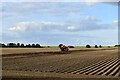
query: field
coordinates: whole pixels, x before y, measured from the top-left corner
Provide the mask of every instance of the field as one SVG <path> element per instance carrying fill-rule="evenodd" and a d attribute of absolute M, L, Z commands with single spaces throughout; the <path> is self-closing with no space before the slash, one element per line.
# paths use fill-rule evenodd
<path fill-rule="evenodd" d="M 119 68 L 118 49 L 116 48 L 71 48 L 69 53 L 66 53 L 60 52 L 59 48 L 40 48 L 42 49 L 36 48 L 3 48 L 2 51 L 2 65 L 3 63 L 2 70 L 2 74 L 3 79 L 11 79 L 11 80 L 15 79 L 17 80 L 18 78 L 21 79 L 29 79 L 27 80 L 35 79 L 42 80 L 40 79 L 47 80 L 67 80 L 65 79 L 77 80 L 75 79 L 82 80 L 119 80 Z"/>

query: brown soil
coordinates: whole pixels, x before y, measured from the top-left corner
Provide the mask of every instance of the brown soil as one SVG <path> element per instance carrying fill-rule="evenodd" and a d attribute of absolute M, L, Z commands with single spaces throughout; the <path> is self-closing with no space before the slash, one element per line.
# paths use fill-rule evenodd
<path fill-rule="evenodd" d="M 11 55 L 9 58 L 9 55 L 5 56 L 2 57 L 3 64 L 2 69 L 3 75 L 3 79 L 18 79 L 19 77 L 19 80 L 22 79 L 31 79 L 56 80 L 63 80 L 69 79 L 76 80 L 76 78 L 79 80 L 101 80 L 118 80 L 119 76 L 118 71 L 118 65 L 119 67 L 118 60 L 119 62 L 118 55 L 118 49 L 89 49 L 71 50 L 70 54 L 57 54 L 59 51 L 59 49 L 57 50 L 46 50 L 46 52 L 43 50 L 38 50 L 38 52 L 36 49 L 32 51 L 28 49 L 24 49 L 16 51 L 18 49 L 3 49 L 3 54 L 16 54 L 21 53 L 22 55 Z M 51 51 L 54 53 L 56 53 L 55 55 L 51 54 Z M 32 54 L 23 55 L 24 54 L 28 53 L 27 52 Z M 37 54 L 35 54 L 36 52 L 37 51 Z M 46 53 L 50 52 L 49 53 L 49 54 Z M 39 51 L 39 55 L 38 53 Z M 91 79 L 92 78 L 94 79 Z"/>

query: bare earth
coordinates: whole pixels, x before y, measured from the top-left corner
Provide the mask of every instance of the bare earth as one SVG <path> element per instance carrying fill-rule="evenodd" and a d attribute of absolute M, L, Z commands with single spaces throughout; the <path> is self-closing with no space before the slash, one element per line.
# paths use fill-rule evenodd
<path fill-rule="evenodd" d="M 16 49 L 6 49 L 4 48 L 2 52 L 3 57 L 2 58 L 3 65 L 2 68 L 2 76 L 4 80 L 7 79 L 11 80 L 15 79 L 17 80 L 23 79 L 34 80 L 32 79 L 45 80 L 77 80 L 75 79 L 80 80 L 119 80 L 119 64 L 118 53 L 118 49 L 111 48 L 107 49 L 93 49 L 95 48 L 89 49 L 84 48 L 82 49 L 71 49 L 69 53 L 67 54 L 62 53 L 64 52 L 60 52 L 58 48 L 52 49 L 20 49 L 22 48 Z"/>

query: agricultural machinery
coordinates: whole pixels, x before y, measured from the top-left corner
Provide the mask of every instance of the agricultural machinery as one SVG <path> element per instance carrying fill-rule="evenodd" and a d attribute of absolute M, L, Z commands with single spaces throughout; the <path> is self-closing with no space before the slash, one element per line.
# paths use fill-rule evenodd
<path fill-rule="evenodd" d="M 69 51 L 69 47 L 62 44 L 60 44 L 59 47 L 61 50 L 61 51 L 65 51 L 68 52 Z"/>

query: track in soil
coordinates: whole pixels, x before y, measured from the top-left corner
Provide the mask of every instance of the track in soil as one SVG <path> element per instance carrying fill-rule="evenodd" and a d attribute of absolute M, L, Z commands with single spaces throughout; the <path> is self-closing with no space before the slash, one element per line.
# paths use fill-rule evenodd
<path fill-rule="evenodd" d="M 45 59 L 41 57 L 37 57 L 23 58 L 19 59 L 21 58 L 10 59 L 12 60 L 8 59 L 3 59 L 3 70 L 8 70 L 25 71 L 42 72 L 49 72 L 69 74 L 79 74 L 90 75 L 101 76 L 105 76 L 118 77 L 120 76 L 119 71 L 119 66 L 120 68 L 119 63 L 120 59 L 118 59 L 116 53 L 115 55 L 112 53 L 107 53 L 107 50 L 105 55 L 105 53 L 96 52 L 92 52 L 91 54 L 89 53 L 73 54 L 53 56 L 45 57 L 47 59 Z M 90 55 L 95 55 L 91 57 Z M 97 54 L 102 54 L 102 56 L 100 55 Z M 109 56 L 113 55 L 112 56 L 112 57 Z M 12 63 L 11 64 L 11 65 L 8 64 Z"/>
<path fill-rule="evenodd" d="M 58 71 L 52 71 L 54 72 L 61 73 L 65 73 L 78 74 L 93 75 L 97 75 L 108 76 L 112 76 L 119 77 L 120 76 L 119 69 L 120 65 L 119 67 L 119 62 L 120 60 L 117 58 L 110 58 L 112 59 L 107 59 L 94 64 L 88 66 L 80 69 L 75 70 L 67 69 L 62 70 Z"/>

